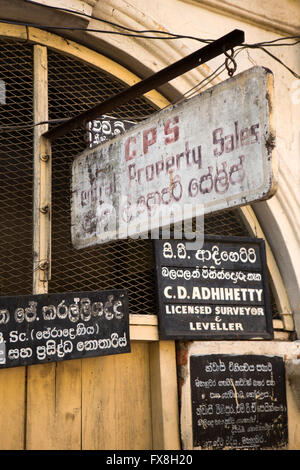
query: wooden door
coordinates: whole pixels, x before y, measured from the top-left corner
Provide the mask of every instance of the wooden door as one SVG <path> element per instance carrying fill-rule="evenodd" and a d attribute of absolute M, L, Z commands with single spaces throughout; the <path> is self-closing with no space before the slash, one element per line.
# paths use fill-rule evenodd
<path fill-rule="evenodd" d="M 132 342 L 132 352 L 127 354 L 63 362 L 0 370 L 0 450 L 19 450 L 23 449 L 36 450 L 56 450 L 152 449 L 152 439 L 149 351 L 149 344 L 145 342 Z"/>

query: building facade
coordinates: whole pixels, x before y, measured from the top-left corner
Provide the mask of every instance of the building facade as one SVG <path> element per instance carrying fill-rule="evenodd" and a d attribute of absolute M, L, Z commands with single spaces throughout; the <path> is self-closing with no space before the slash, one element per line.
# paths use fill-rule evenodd
<path fill-rule="evenodd" d="M 300 405 L 300 336 L 299 199 L 300 176 L 299 151 L 300 140 L 299 127 L 300 85 L 299 76 L 299 47 L 296 43 L 299 38 L 300 9 L 297 0 L 273 1 L 263 5 L 256 0 L 246 4 L 238 0 L 168 0 L 162 1 L 90 0 L 44 1 L 1 0 L 0 27 L 1 199 L 1 297 L 125 288 L 129 297 L 131 354 L 64 361 L 3 369 L 0 373 L 0 448 L 5 449 L 193 449 L 189 360 L 192 355 L 227 354 L 278 356 L 284 360 L 288 427 L 288 449 L 299 449 Z M 243 29 L 249 47 L 239 50 L 235 57 L 238 73 L 257 65 L 270 69 L 274 76 L 274 118 L 277 191 L 271 199 L 205 217 L 204 232 L 214 235 L 247 236 L 265 239 L 274 336 L 274 340 L 228 341 L 187 341 L 159 340 L 153 257 L 151 240 L 123 240 L 80 250 L 73 249 L 70 237 L 70 167 L 74 158 L 87 147 L 87 130 L 81 127 L 50 143 L 42 134 L 64 120 L 74 116 L 200 48 L 204 44 L 194 39 L 217 39 L 234 29 Z M 219 83 L 228 78 L 223 55 L 114 110 L 114 116 L 121 120 L 139 123 L 159 110 Z M 260 44 L 274 39 L 279 47 Z M 166 39 L 166 33 L 173 33 L 172 39 Z"/>

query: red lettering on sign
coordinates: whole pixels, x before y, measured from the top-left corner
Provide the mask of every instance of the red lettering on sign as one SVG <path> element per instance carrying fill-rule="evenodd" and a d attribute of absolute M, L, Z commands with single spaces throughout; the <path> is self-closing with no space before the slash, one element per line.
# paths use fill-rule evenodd
<path fill-rule="evenodd" d="M 125 160 L 127 161 L 132 159 L 136 157 L 136 151 L 130 149 L 131 143 L 136 144 L 136 138 L 133 136 L 129 137 L 128 137 L 125 142 Z M 130 152 L 131 150 L 131 154 Z"/>
<path fill-rule="evenodd" d="M 144 130 L 141 135 L 135 136 L 131 136 L 127 138 L 124 145 L 125 151 L 125 160 L 128 161 L 133 159 L 137 156 L 137 152 L 140 154 L 141 149 L 140 148 L 141 143 L 142 143 L 142 151 L 145 156 L 148 153 L 149 147 L 155 144 L 157 141 L 158 134 L 157 127 L 151 127 L 151 128 Z M 166 120 L 163 124 L 164 136 L 165 136 L 164 141 L 165 145 L 178 141 L 179 137 L 179 125 L 178 127 L 179 118 L 176 116 Z M 187 153 L 189 153 L 189 149 L 187 149 Z M 138 138 L 139 142 L 136 142 Z M 141 137 L 142 142 L 140 142 Z M 188 160 L 188 154 L 187 157 Z"/>
<path fill-rule="evenodd" d="M 149 129 L 144 131 L 143 134 L 143 152 L 145 155 L 148 151 L 149 146 L 153 145 L 156 142 L 157 138 L 157 129 L 155 128 L 151 128 Z"/>
<path fill-rule="evenodd" d="M 240 184 L 245 178 L 245 169 L 244 167 L 245 155 L 239 155 L 239 163 L 234 164 L 229 167 L 229 172 L 227 169 L 227 162 L 222 162 L 221 167 L 216 166 L 215 170 L 211 165 L 207 167 L 208 172 L 201 175 L 200 179 L 194 178 L 191 179 L 188 186 L 188 194 L 192 197 L 196 197 L 200 193 L 204 194 L 212 192 L 213 190 L 217 193 L 222 194 L 226 193 L 230 185 Z"/>
<path fill-rule="evenodd" d="M 177 202 L 181 200 L 183 193 L 183 189 L 179 175 L 174 175 L 173 181 L 171 185 L 162 189 L 147 193 L 138 197 L 135 203 L 128 201 L 127 205 L 125 209 L 122 214 L 123 220 L 127 222 L 131 221 L 136 218 L 142 213 L 146 212 L 150 215 L 154 215 L 159 208 L 159 206 L 165 206 L 170 204 L 173 202 Z"/>
<path fill-rule="evenodd" d="M 253 138 L 250 143 L 260 142 L 259 141 L 259 124 L 256 124 L 251 126 L 251 136 L 254 136 L 255 137 L 253 141 Z"/>
<path fill-rule="evenodd" d="M 134 180 L 136 176 L 136 166 L 134 163 L 128 166 L 129 181 L 130 180 Z"/>
<path fill-rule="evenodd" d="M 213 151 L 214 155 L 217 157 L 221 156 L 224 152 L 226 153 L 230 153 L 235 150 L 248 145 L 259 142 L 259 124 L 255 124 L 248 127 L 242 128 L 240 131 L 238 121 L 234 121 L 234 133 L 223 136 L 223 128 L 217 128 L 212 132 L 213 142 L 216 146 Z"/>
<path fill-rule="evenodd" d="M 178 124 L 179 120 L 179 119 L 176 115 L 176 117 L 168 119 L 164 124 L 164 134 L 169 137 L 165 137 L 165 144 L 167 144 L 178 141 L 179 136 L 179 126 L 175 125 L 176 126 L 172 127 L 173 124 Z"/>
<path fill-rule="evenodd" d="M 222 136 L 223 132 L 223 130 L 222 128 L 218 128 L 213 131 L 213 144 L 218 144 L 219 146 L 219 148 L 214 149 L 214 154 L 216 157 L 222 155 L 224 151 L 224 140 Z"/>
<path fill-rule="evenodd" d="M 227 164 L 227 162 L 222 162 L 222 167 L 220 170 L 217 166 L 216 170 L 217 172 L 214 180 L 215 190 L 218 193 L 223 194 L 228 190 L 229 184 L 228 175 L 226 170 Z"/>

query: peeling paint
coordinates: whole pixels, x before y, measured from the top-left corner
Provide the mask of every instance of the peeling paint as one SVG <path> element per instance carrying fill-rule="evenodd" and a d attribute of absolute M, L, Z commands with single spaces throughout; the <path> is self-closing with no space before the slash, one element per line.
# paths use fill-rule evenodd
<path fill-rule="evenodd" d="M 271 197 L 275 193 L 274 165 L 272 152 L 275 144 L 275 135 L 272 123 L 272 74 L 261 67 L 254 67 L 213 87 L 201 94 L 172 108 L 157 113 L 120 136 L 83 153 L 74 159 L 72 179 L 72 240 L 75 247 L 79 248 L 139 234 L 148 227 L 151 218 L 151 230 L 162 227 L 162 218 L 165 226 L 190 218 L 191 210 L 198 216 L 236 207 Z M 190 208 L 187 216 L 177 208 Z M 93 221 L 86 225 L 87 218 Z M 105 206 L 106 213 L 101 209 Z"/>

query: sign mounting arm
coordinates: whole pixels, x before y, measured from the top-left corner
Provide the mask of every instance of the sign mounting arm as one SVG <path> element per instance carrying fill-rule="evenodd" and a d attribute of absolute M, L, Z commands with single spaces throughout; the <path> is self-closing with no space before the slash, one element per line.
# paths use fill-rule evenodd
<path fill-rule="evenodd" d="M 105 114 L 137 97 L 157 88 L 167 82 L 218 56 L 238 45 L 244 43 L 244 32 L 236 29 L 224 36 L 198 50 L 184 58 L 172 64 L 158 72 L 113 96 L 91 108 L 85 111 L 43 134 L 44 137 L 52 141 L 79 127 L 86 122 L 95 119 L 101 115 Z"/>

